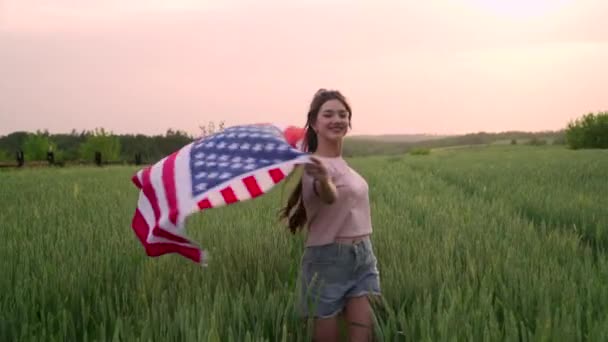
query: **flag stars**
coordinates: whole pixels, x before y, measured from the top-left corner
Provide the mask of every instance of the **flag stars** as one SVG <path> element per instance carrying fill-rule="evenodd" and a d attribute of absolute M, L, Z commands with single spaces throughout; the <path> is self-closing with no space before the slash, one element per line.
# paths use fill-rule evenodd
<path fill-rule="evenodd" d="M 291 158 L 291 146 L 285 143 L 282 132 L 265 124 L 253 127 L 247 126 L 238 126 L 199 140 L 194 143 L 191 151 L 189 164 L 191 168 L 192 176 L 191 190 L 198 195 L 213 189 L 219 184 L 231 181 L 234 177 L 243 176 L 274 164 L 280 164 Z"/>

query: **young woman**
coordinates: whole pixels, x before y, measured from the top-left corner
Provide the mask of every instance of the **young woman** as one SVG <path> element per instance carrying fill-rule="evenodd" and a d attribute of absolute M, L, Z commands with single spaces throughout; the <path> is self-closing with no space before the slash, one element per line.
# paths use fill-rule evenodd
<path fill-rule="evenodd" d="M 315 95 L 308 113 L 304 148 L 312 154 L 313 163 L 305 165 L 302 177 L 282 211 L 281 217 L 287 219 L 289 228 L 293 234 L 307 225 L 306 247 L 301 263 L 301 295 L 300 305 L 303 315 L 311 315 L 315 318 L 314 341 L 337 341 L 339 336 L 338 316 L 343 315 L 347 322 L 349 341 L 371 341 L 373 322 L 369 296 L 380 295 L 379 273 L 370 238 L 372 230 L 367 182 L 349 166 L 342 156 L 343 139 L 351 126 L 352 110 L 341 92 L 321 89 Z"/>

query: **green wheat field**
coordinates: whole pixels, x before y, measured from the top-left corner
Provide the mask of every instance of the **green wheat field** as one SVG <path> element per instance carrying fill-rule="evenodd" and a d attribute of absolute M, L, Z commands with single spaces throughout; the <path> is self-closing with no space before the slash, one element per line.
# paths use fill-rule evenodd
<path fill-rule="evenodd" d="M 378 341 L 607 341 L 608 337 L 608 151 L 573 151 L 560 147 L 496 146 L 433 151 L 429 156 L 408 155 L 349 159 L 351 165 L 369 180 L 374 227 L 373 242 L 379 262 L 383 299 L 375 305 L 375 330 Z M 208 268 L 203 268 L 178 255 L 148 258 L 129 227 L 139 193 L 130 181 L 136 167 L 76 167 L 60 169 L 27 169 L 0 172 L 0 341 L 306 341 L 311 323 L 297 319 L 295 303 L 303 235 L 292 236 L 277 220 L 277 212 L 286 199 L 293 183 L 285 183 L 259 199 L 190 216 L 187 233 L 212 254 Z"/>

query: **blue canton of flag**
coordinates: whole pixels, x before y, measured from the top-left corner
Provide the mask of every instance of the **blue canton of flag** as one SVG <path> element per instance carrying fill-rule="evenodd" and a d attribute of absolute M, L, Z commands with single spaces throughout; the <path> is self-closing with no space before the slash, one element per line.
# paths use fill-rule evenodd
<path fill-rule="evenodd" d="M 235 177 L 241 177 L 254 171 L 291 160 L 302 155 L 302 152 L 294 149 L 286 142 L 282 131 L 272 126 L 252 125 L 254 126 L 242 126 L 230 127 L 222 132 L 201 140 L 193 145 L 191 150 L 190 165 L 192 177 L 192 196 L 196 197 L 224 182 Z"/>

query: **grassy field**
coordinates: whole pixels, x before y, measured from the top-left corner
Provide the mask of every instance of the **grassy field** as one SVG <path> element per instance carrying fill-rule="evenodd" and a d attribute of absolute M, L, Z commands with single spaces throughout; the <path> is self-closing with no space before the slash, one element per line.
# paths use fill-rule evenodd
<path fill-rule="evenodd" d="M 373 239 L 378 259 L 384 298 L 376 308 L 377 338 L 384 341 L 504 340 L 511 341 L 595 341 L 608 340 L 608 211 L 606 207 L 608 151 L 570 151 L 559 147 L 497 146 L 437 151 L 428 156 L 400 156 L 351 159 L 351 164 L 370 181 L 374 231 Z M 180 256 L 147 257 L 129 227 L 138 194 L 129 181 L 135 168 L 111 167 L 23 170 L 0 173 L 0 341 L 107 341 L 304 341 L 307 335 L 307 325 L 296 318 L 294 303 L 303 236 L 292 237 L 276 220 L 276 214 L 291 189 L 280 187 L 264 198 L 195 215 L 188 222 L 189 234 L 213 254 L 208 268 L 203 269 Z"/>

